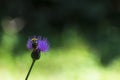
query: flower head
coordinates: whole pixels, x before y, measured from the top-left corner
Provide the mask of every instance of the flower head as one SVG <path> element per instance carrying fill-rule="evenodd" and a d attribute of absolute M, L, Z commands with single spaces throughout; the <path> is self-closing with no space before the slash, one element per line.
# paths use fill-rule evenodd
<path fill-rule="evenodd" d="M 27 46 L 28 49 L 32 49 L 35 50 L 36 49 L 41 51 L 44 52 L 48 51 L 49 47 L 49 45 L 47 39 L 48 38 L 43 38 L 43 39 L 39 36 L 33 36 L 33 37 L 28 39 Z"/>

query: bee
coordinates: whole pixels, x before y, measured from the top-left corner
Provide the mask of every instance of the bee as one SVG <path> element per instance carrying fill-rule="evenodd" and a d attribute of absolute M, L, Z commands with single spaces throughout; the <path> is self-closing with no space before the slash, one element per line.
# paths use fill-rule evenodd
<path fill-rule="evenodd" d="M 33 49 L 36 49 L 38 44 L 38 39 L 34 37 L 30 40 L 32 41 L 32 45 Z"/>

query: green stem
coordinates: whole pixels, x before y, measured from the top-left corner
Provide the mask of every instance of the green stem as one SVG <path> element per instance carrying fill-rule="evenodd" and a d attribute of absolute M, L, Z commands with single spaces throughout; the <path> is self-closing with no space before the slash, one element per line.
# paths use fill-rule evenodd
<path fill-rule="evenodd" d="M 33 61 L 29 70 L 29 72 L 28 72 L 26 77 L 25 80 L 27 80 L 29 76 L 33 66 L 36 60 L 33 60 Z"/>

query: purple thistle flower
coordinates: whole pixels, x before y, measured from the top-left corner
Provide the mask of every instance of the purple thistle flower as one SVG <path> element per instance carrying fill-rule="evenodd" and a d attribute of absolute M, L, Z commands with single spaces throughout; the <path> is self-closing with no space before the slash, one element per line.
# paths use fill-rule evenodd
<path fill-rule="evenodd" d="M 41 36 L 33 36 L 33 37 L 28 39 L 27 46 L 28 49 L 36 49 L 41 51 L 44 52 L 48 51 L 49 47 L 49 45 L 47 39 L 48 38 L 45 38 L 41 39 Z"/>
<path fill-rule="evenodd" d="M 29 75 L 34 64 L 36 60 L 38 60 L 41 56 L 41 52 L 45 52 L 48 51 L 49 47 L 49 45 L 47 39 L 48 38 L 41 38 L 41 36 L 34 36 L 30 38 L 29 38 L 27 42 L 27 48 L 29 49 L 33 49 L 32 54 L 31 52 L 31 57 L 33 60 L 33 61 L 27 75 L 25 79 L 26 80 L 28 79 Z"/>

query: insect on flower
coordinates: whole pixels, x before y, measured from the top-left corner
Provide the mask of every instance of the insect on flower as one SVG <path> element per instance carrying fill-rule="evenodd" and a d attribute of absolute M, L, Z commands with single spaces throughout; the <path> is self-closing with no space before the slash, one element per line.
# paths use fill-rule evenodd
<path fill-rule="evenodd" d="M 43 52 L 44 52 L 48 51 L 49 47 L 49 45 L 47 39 L 48 38 L 43 38 L 43 39 L 39 36 L 33 36 L 33 37 L 28 39 L 27 46 L 28 49 L 31 49 L 36 50 L 37 49 Z"/>
<path fill-rule="evenodd" d="M 49 47 L 49 45 L 47 39 L 48 38 L 42 38 L 39 36 L 34 36 L 30 38 L 29 38 L 27 42 L 27 48 L 31 50 L 32 49 L 33 50 L 31 54 L 31 56 L 33 60 L 33 61 L 27 75 L 25 79 L 26 80 L 28 79 L 29 75 L 36 60 L 38 60 L 40 58 L 41 52 L 45 52 L 48 51 Z"/>
<path fill-rule="evenodd" d="M 42 38 L 39 36 L 33 36 L 33 37 L 28 39 L 27 44 L 27 48 L 29 49 L 33 49 L 33 51 L 31 55 L 32 58 L 35 59 L 39 59 L 40 55 L 39 53 L 41 52 L 45 52 L 48 51 L 49 47 L 49 45 L 47 39 L 48 38 Z"/>

